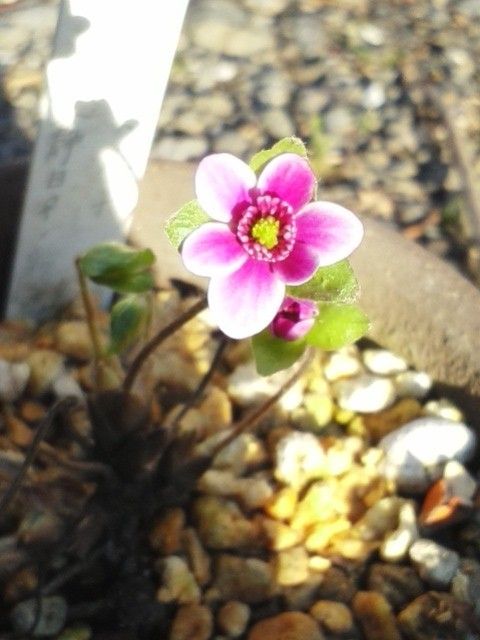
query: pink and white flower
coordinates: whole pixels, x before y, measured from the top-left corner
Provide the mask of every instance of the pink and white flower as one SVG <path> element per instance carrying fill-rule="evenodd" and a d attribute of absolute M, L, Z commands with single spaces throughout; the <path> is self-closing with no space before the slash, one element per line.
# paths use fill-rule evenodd
<path fill-rule="evenodd" d="M 220 329 L 228 336 L 239 339 L 257 334 L 271 323 L 284 300 L 286 285 L 298 285 L 308 281 L 319 267 L 328 266 L 346 258 L 359 244 L 363 236 L 363 225 L 353 213 L 339 205 L 324 201 L 310 202 L 315 188 L 315 177 L 307 161 L 296 154 L 288 153 L 277 156 L 267 164 L 258 178 L 249 166 L 233 155 L 222 153 L 208 156 L 200 162 L 195 178 L 196 194 L 200 205 L 213 220 L 200 226 L 185 239 L 181 252 L 185 267 L 196 275 L 209 277 L 208 301 L 211 312 Z"/>
<path fill-rule="evenodd" d="M 297 340 L 305 336 L 313 326 L 318 312 L 317 306 L 313 301 L 297 299 L 286 296 L 269 327 L 271 332 L 274 336 L 287 341 L 292 341 Z"/>

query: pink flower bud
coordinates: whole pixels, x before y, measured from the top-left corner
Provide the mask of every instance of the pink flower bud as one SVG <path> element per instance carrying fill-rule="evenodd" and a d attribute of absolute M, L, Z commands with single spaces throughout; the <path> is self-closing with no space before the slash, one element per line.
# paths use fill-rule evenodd
<path fill-rule="evenodd" d="M 317 307 L 313 301 L 297 299 L 287 296 L 284 300 L 279 310 L 270 325 L 270 329 L 274 336 L 287 341 L 293 341 L 303 337 L 313 326 L 315 317 L 318 313 Z"/>

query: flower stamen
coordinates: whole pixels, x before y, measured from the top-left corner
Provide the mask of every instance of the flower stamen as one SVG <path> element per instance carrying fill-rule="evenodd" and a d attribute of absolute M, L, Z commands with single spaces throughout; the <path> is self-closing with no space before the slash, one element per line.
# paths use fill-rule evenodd
<path fill-rule="evenodd" d="M 268 216 L 257 221 L 253 226 L 251 230 L 251 237 L 257 240 L 262 245 L 268 249 L 272 249 L 278 245 L 278 236 L 280 224 L 279 220 L 277 220 L 271 215 Z"/>
<path fill-rule="evenodd" d="M 257 196 L 251 205 L 245 210 L 238 223 L 236 231 L 237 238 L 247 253 L 258 260 L 272 262 L 284 260 L 291 252 L 295 244 L 296 230 L 292 207 L 286 202 L 277 197 L 266 194 Z"/>

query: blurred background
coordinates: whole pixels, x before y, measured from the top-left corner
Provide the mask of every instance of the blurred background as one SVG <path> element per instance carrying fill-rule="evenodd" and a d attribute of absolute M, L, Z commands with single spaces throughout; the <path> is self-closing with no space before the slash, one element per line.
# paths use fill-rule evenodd
<path fill-rule="evenodd" d="M 458 267 L 473 280 L 480 284 L 479 236 L 480 232 L 480 68 L 480 0 L 234 0 L 191 0 L 158 125 L 150 158 L 195 162 L 210 152 L 228 151 L 245 159 L 284 136 L 297 135 L 305 140 L 311 152 L 311 161 L 320 180 L 320 198 L 335 200 L 357 212 L 379 218 L 399 228 L 402 233 Z M 29 158 L 36 135 L 44 66 L 49 58 L 60 0 L 0 0 L 0 167 Z"/>

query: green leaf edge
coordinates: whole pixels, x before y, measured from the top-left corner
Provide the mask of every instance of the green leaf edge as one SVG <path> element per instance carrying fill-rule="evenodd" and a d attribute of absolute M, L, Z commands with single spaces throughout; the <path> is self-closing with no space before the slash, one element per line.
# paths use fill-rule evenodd
<path fill-rule="evenodd" d="M 178 251 L 183 241 L 190 233 L 203 224 L 212 220 L 204 210 L 200 206 L 197 200 L 191 200 L 181 207 L 180 209 L 167 219 L 164 229 L 169 241 L 174 248 Z"/>
<path fill-rule="evenodd" d="M 353 303 L 358 299 L 360 288 L 352 268 L 348 260 L 343 260 L 330 266 L 319 268 L 308 282 L 297 286 L 287 286 L 286 290 L 287 294 L 297 298 L 312 300 L 316 302 L 346 303 Z M 338 268 L 344 269 L 346 274 L 343 284 L 329 291 L 329 280 Z"/>
<path fill-rule="evenodd" d="M 264 376 L 269 376 L 281 370 L 286 369 L 293 365 L 303 354 L 306 346 L 306 342 L 304 338 L 294 341 L 286 341 L 273 336 L 268 328 L 251 338 L 251 346 L 256 368 L 258 374 Z"/>
<path fill-rule="evenodd" d="M 370 325 L 369 317 L 356 305 L 350 304 L 327 304 L 319 304 L 319 313 L 315 320 L 314 325 L 304 338 L 307 344 L 314 346 L 324 351 L 330 351 L 339 349 L 347 345 L 352 344 L 358 340 L 368 332 Z M 355 321 L 349 320 L 345 337 L 338 339 L 335 335 L 335 328 L 338 330 L 339 314 L 341 319 L 342 312 L 353 315 Z"/>
<path fill-rule="evenodd" d="M 250 168 L 257 174 L 263 169 L 266 164 L 279 155 L 286 153 L 294 153 L 304 158 L 307 158 L 307 150 L 305 145 L 301 139 L 295 136 L 292 136 L 281 139 L 270 148 L 259 151 L 250 159 L 249 164 Z"/>

